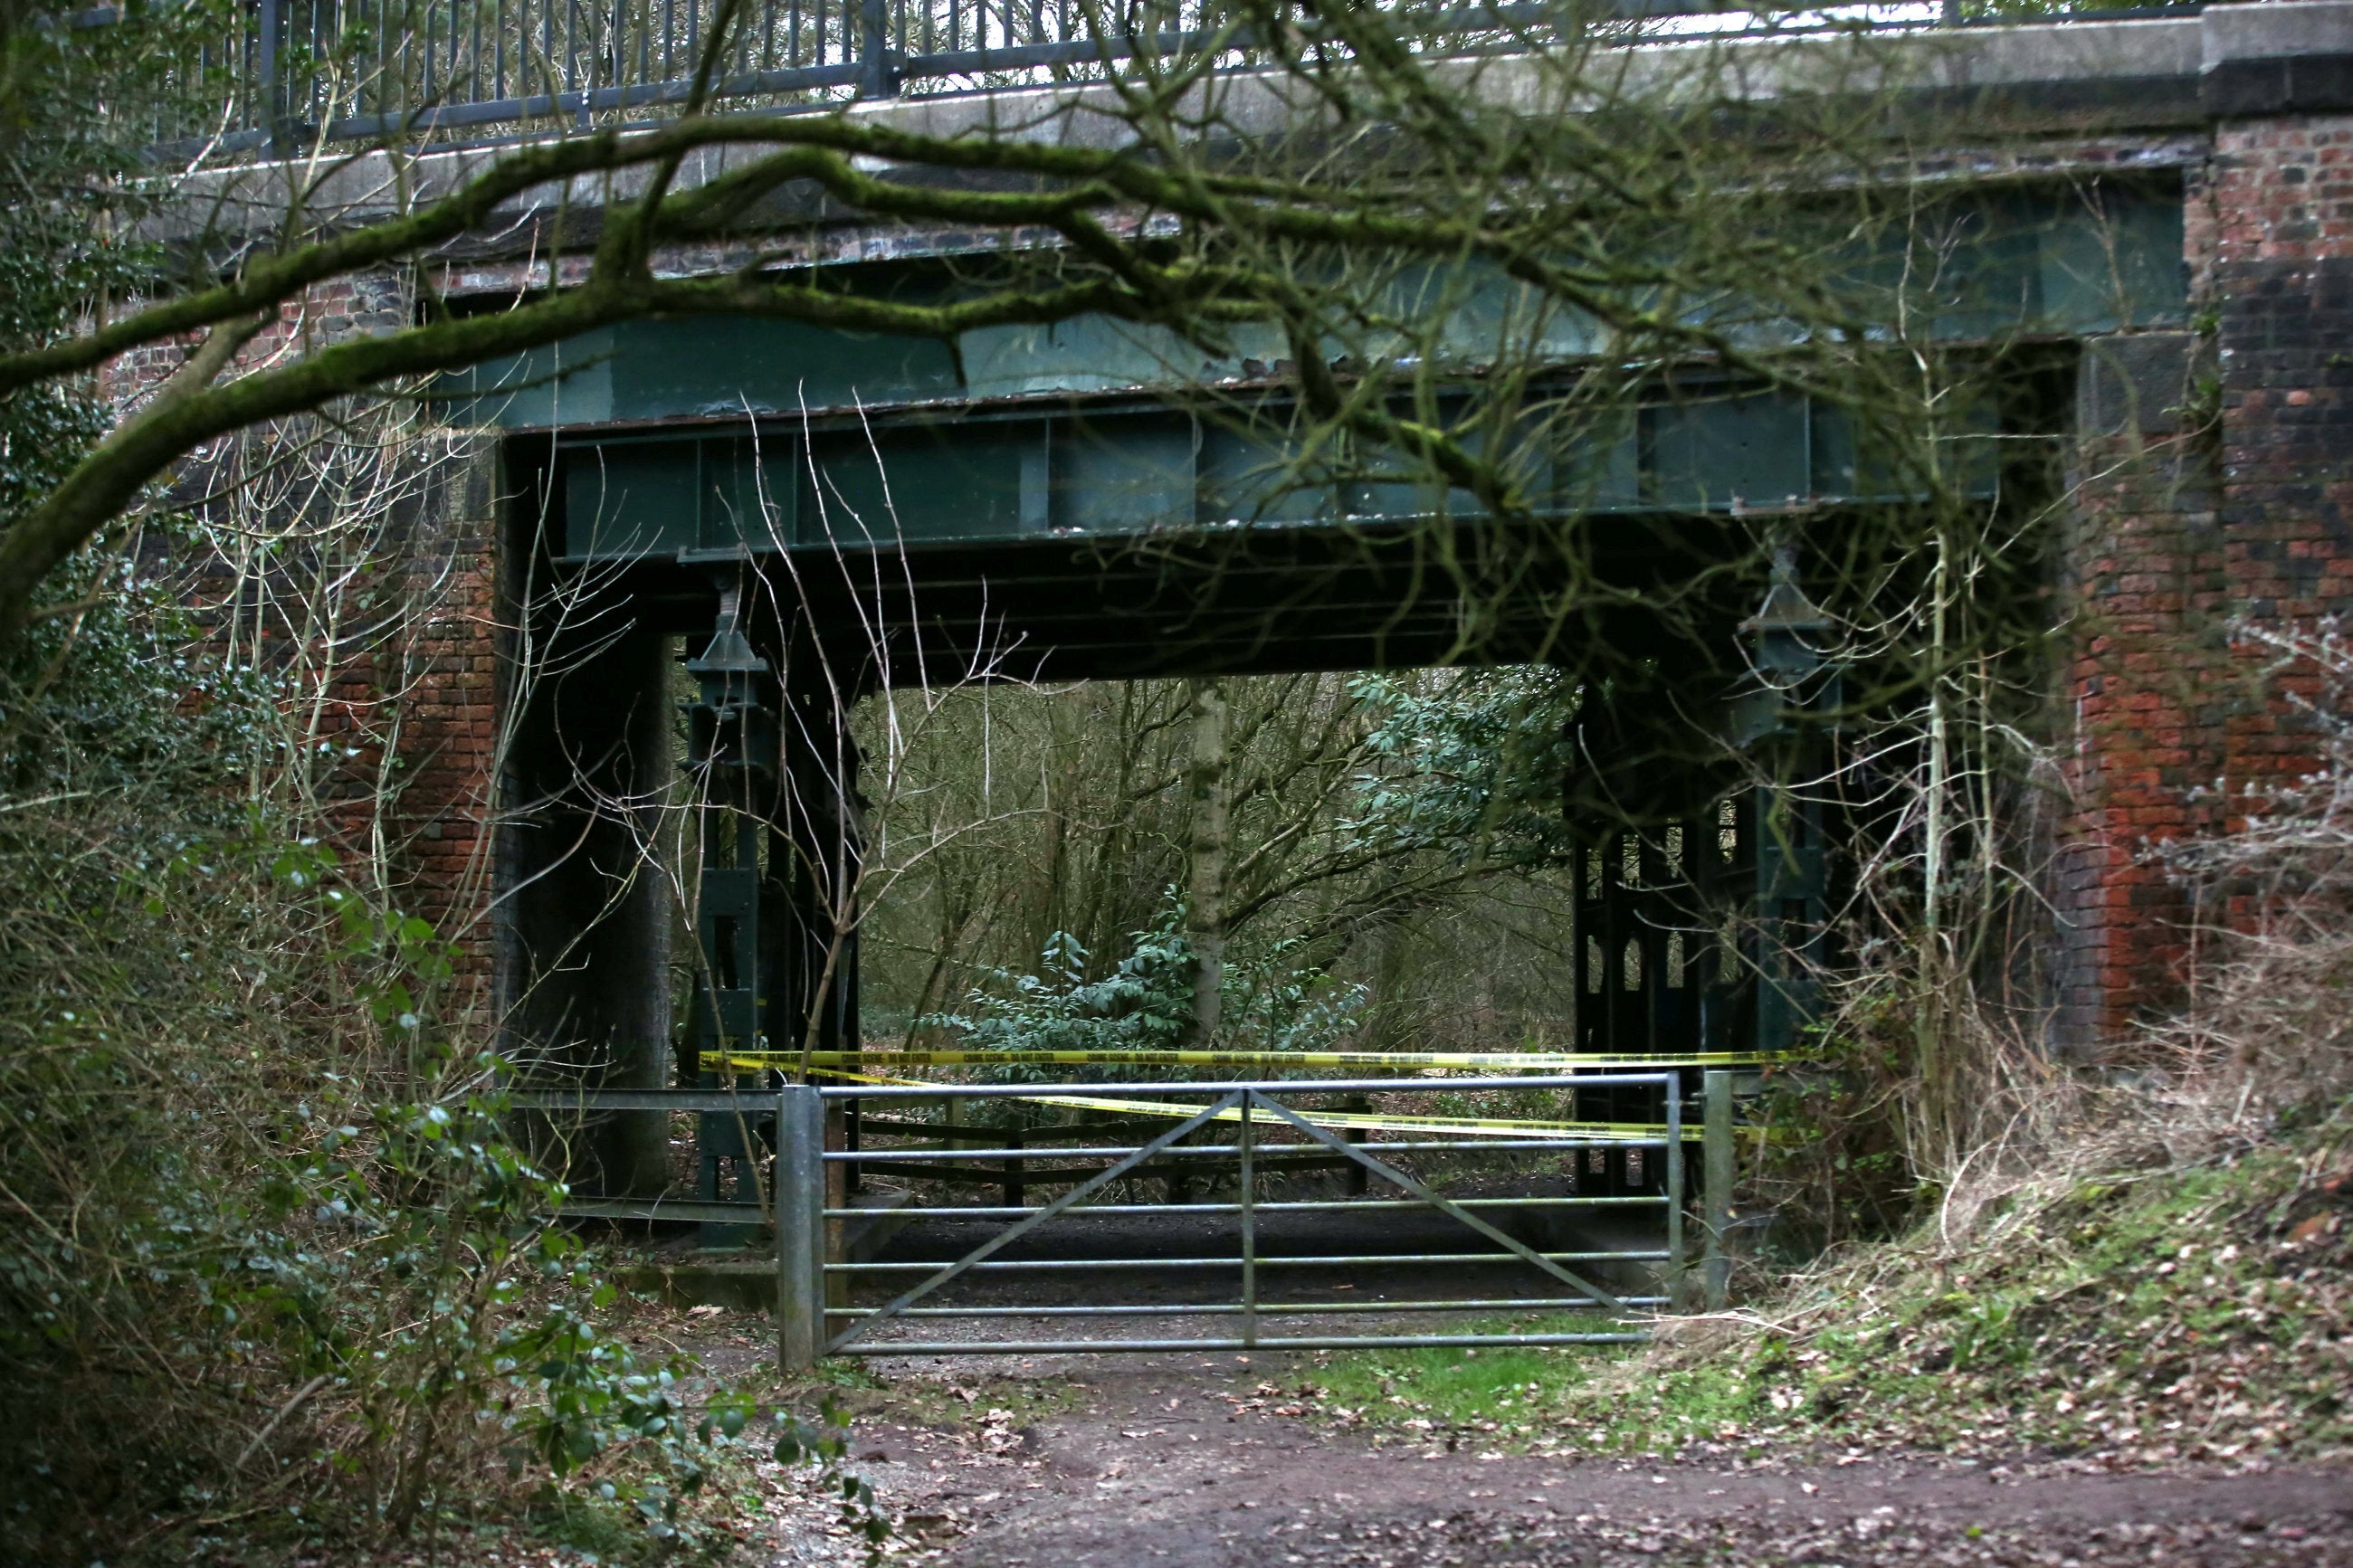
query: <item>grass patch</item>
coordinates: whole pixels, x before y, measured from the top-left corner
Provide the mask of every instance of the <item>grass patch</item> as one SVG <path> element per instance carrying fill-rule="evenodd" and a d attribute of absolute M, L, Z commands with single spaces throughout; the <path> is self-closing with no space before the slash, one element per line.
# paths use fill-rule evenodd
<path fill-rule="evenodd" d="M 1376 1433 L 1377 1441 L 1393 1436 L 1455 1447 L 1469 1440 L 1483 1447 L 1522 1450 L 1546 1438 L 1598 1373 L 1628 1360 L 1627 1347 L 1533 1346 L 1525 1347 L 1423 1347 L 1332 1354 L 1319 1359 L 1314 1377 L 1295 1390 L 1295 1399 L 1341 1425 L 1359 1426 Z M 1589 1314 L 1489 1321 L 1470 1325 L 1463 1331 L 1483 1333 L 1591 1331 L 1597 1324 Z"/>

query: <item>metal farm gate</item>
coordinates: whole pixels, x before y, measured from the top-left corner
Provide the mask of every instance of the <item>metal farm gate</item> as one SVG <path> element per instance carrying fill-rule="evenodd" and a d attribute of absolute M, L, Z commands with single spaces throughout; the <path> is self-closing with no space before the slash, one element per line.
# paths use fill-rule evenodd
<path fill-rule="evenodd" d="M 774 1092 L 779 1349 L 786 1366 L 807 1366 L 826 1356 L 1609 1343 L 1646 1338 L 1635 1318 L 1670 1308 L 1685 1277 L 1685 1121 L 1678 1071 L 1466 1079 L 1280 1079 L 1208 1083 L 784 1087 Z M 1532 1090 L 1637 1091 L 1666 1110 L 1656 1127 L 1495 1122 L 1440 1114 L 1302 1108 L 1301 1100 L 1423 1098 Z M 1000 1185 L 1001 1204 L 911 1202 L 889 1211 L 895 1224 L 980 1226 L 983 1237 L 926 1258 L 853 1258 L 840 1243 L 847 1226 L 875 1218 L 875 1207 L 849 1201 L 856 1172 Z M 1413 1167 L 1491 1172 L 1481 1186 L 1532 1186 L 1530 1161 L 1631 1147 L 1657 1152 L 1660 1190 L 1635 1194 L 1516 1190 L 1448 1196 Z M 1450 1220 L 1445 1241 L 1419 1238 L 1369 1250 L 1308 1250 L 1270 1240 L 1269 1226 L 1309 1215 Z M 1029 1129 L 1027 1134 L 890 1115 L 930 1104 L 1010 1099 L 1129 1112 L 1107 1126 Z M 1285 1284 L 1306 1271 L 1345 1272 L 1345 1289 L 1385 1277 L 1508 1275 L 1511 1290 L 1311 1300 Z M 1098 1255 L 1024 1255 L 1059 1219 L 1122 1220 L 1143 1244 Z M 1709 1072 L 1709 1166 L 1729 1185 L 1731 1076 Z M 1267 1197 L 1267 1180 L 1310 1166 L 1347 1171 L 1349 1196 Z M 1639 1244 L 1577 1245 L 1566 1219 L 1607 1213 L 1649 1220 Z M 1180 1336 L 1084 1333 L 1082 1325 L 1134 1319 L 1230 1322 L 1229 1331 Z M 1593 1328 L 1502 1329 L 1427 1320 L 1577 1311 L 1597 1314 Z M 991 1321 L 1051 1322 L 1052 1337 L 956 1336 L 934 1325 Z M 1029 1288 L 1018 1304 L 959 1300 L 955 1288 L 1016 1279 Z M 1139 1280 L 1170 1276 L 1199 1282 L 1184 1300 L 1143 1300 Z M 1594 1278 L 1596 1267 L 1646 1272 L 1661 1284 L 1633 1293 Z M 1706 1295 L 1720 1296 L 1719 1225 L 1709 1223 Z M 1170 1249 L 1155 1233 L 1182 1226 L 1196 1245 Z M 1202 1221 L 1219 1221 L 1224 1246 L 1198 1246 Z M 1134 1201 L 1142 1184 L 1157 1181 L 1171 1202 Z M 851 1104 L 860 1110 L 856 1146 L 843 1134 Z M 1337 1317 L 1349 1331 L 1315 1332 L 1316 1321 Z"/>

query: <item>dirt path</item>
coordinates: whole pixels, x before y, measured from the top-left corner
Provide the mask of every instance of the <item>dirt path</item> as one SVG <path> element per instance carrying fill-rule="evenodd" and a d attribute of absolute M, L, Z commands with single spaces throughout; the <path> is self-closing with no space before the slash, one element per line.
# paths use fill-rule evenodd
<path fill-rule="evenodd" d="M 1819 1466 L 1629 1466 L 1382 1447 L 1284 1414 L 1258 1387 L 1300 1377 L 1282 1356 L 1043 1357 L 1025 1366 L 935 1362 L 885 1369 L 895 1394 L 857 1426 L 857 1467 L 907 1524 L 900 1559 L 962 1568 L 1221 1568 L 1306 1564 L 1333 1568 L 1476 1568 L 1487 1564 L 2007 1564 L 2353 1565 L 2353 1470 L 2275 1468 L 2250 1473 L 2096 1474 L 2053 1464 L 1983 1467 L 1922 1457 L 1861 1457 Z M 783 1541 L 777 1564 L 841 1560 L 839 1542 Z M 1060 1400 L 1062 1409 L 1031 1419 L 1013 1406 Z"/>

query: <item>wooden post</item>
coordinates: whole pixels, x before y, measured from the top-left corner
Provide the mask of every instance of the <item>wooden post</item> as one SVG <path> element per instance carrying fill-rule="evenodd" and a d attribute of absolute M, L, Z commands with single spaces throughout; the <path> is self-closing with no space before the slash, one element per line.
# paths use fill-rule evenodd
<path fill-rule="evenodd" d="M 1730 1260 L 1725 1246 L 1726 1233 L 1735 1217 L 1732 1205 L 1736 1167 L 1733 1136 L 1733 1074 L 1725 1070 L 1707 1070 L 1703 1077 L 1703 1193 L 1704 1299 L 1706 1310 L 1722 1311 L 1727 1308 Z"/>

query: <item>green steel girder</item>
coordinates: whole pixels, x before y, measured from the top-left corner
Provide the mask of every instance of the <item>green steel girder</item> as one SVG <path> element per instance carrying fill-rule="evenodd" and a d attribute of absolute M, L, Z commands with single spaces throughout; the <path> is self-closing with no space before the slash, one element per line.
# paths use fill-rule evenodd
<path fill-rule="evenodd" d="M 843 428 L 703 430 L 618 435 L 565 443 L 559 451 L 561 528 L 549 543 L 561 560 L 696 560 L 797 549 L 1128 537 L 1198 529 L 1364 527 L 1482 510 L 1473 497 L 1419 485 L 1303 472 L 1285 448 L 1274 404 L 1262 428 L 1241 430 L 1144 404 L 1052 412 L 1027 410 L 944 419 L 916 412 Z M 1531 443 L 1512 463 L 1524 491 L 1539 515 L 1728 512 L 1741 508 L 1853 503 L 1898 499 L 1871 475 L 1840 412 L 1785 392 L 1707 389 L 1632 408 L 1607 437 Z M 1961 437 L 1954 462 L 1980 494 L 1994 490 L 1999 461 L 1989 410 L 1982 438 Z"/>
<path fill-rule="evenodd" d="M 483 424 L 555 432 L 562 520 L 554 552 L 574 561 L 664 559 L 872 543 L 987 542 L 1122 536 L 1241 523 L 1315 527 L 1478 510 L 1466 496 L 1440 497 L 1417 486 L 1300 470 L 1274 400 L 1261 427 L 1197 419 L 1175 408 L 1190 388 L 1246 384 L 1284 355 L 1281 344 L 1238 342 L 1229 360 L 1208 360 L 1167 334 L 1095 317 L 1057 324 L 969 331 L 954 342 L 881 337 L 761 320 L 655 320 L 625 324 L 450 379 L 454 411 Z M 1933 284 L 1901 283 L 1916 255 L 1871 252 L 1849 266 L 1853 275 L 1911 288 L 1943 337 L 1973 342 L 2019 330 L 2064 336 L 2184 323 L 2188 315 L 2179 186 L 2111 181 L 2086 187 L 1976 193 L 1922 221 L 1943 238 Z M 1839 412 L 1788 394 L 1686 383 L 1600 430 L 1534 439 L 1513 463 L 1537 512 L 1707 511 L 1887 498 Z M 1589 356 L 1600 342 L 1586 323 L 1538 317 L 1501 276 L 1447 291 L 1445 326 L 1468 377 L 1503 340 L 1564 365 Z M 900 292 L 941 292 L 944 279 L 913 275 L 875 280 Z M 1955 456 L 1991 487 L 1991 442 Z"/>
<path fill-rule="evenodd" d="M 1261 378 L 1291 352 L 1273 330 L 1238 329 L 1223 356 L 1212 357 L 1164 330 L 1086 316 L 1056 323 L 978 329 L 945 342 L 837 331 L 786 321 L 741 318 L 654 319 L 618 325 L 445 378 L 441 390 L 459 420 L 502 428 L 576 430 L 681 422 L 737 422 L 998 405 L 1241 383 Z M 1820 230 L 1825 263 L 1869 291 L 1905 291 L 1937 338 L 1973 342 L 2020 331 L 2069 336 L 2183 324 L 2188 320 L 2181 189 L 2177 176 L 1965 190 L 1922 208 L 1910 224 L 1874 241 L 1850 238 L 1834 211 Z M 1405 270 L 1389 284 L 1388 306 L 1402 317 L 1442 312 L 1442 353 L 1469 372 L 1493 360 L 1498 342 L 1513 342 L 1532 363 L 1578 363 L 1607 349 L 1607 338 L 1590 321 L 1550 307 L 1501 274 Z M 942 297 L 960 287 L 935 263 L 863 264 L 846 286 L 911 300 Z M 1772 326 L 1744 321 L 1735 329 L 1753 337 Z"/>

